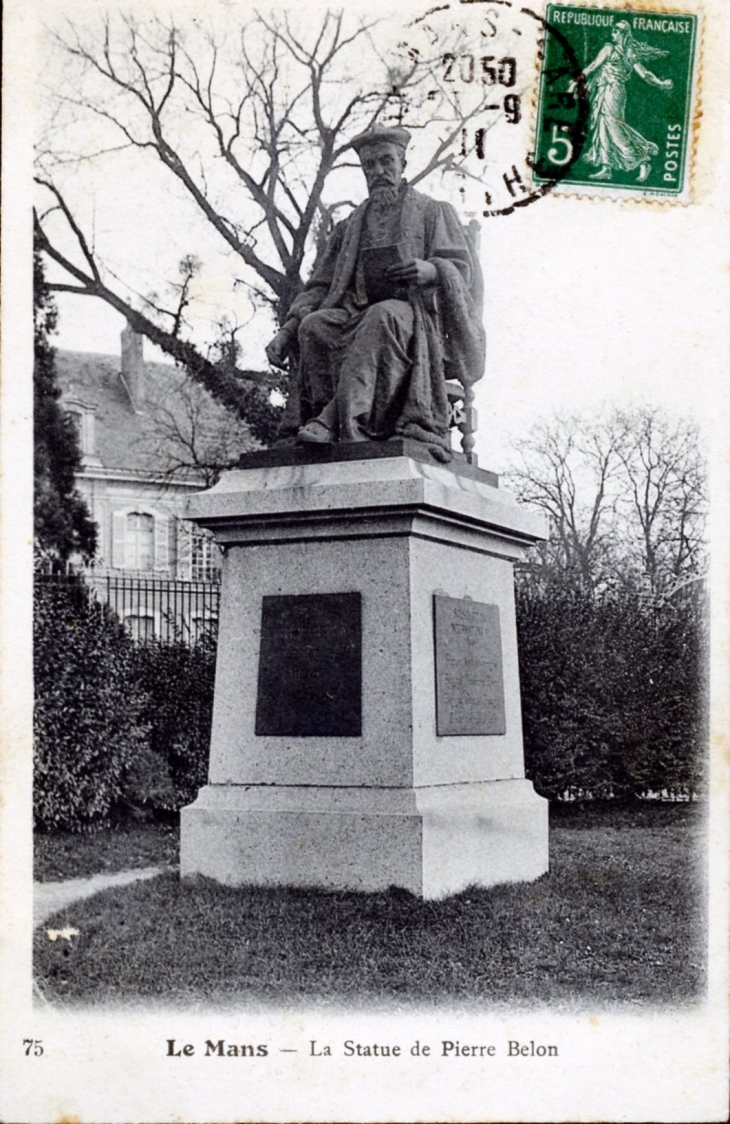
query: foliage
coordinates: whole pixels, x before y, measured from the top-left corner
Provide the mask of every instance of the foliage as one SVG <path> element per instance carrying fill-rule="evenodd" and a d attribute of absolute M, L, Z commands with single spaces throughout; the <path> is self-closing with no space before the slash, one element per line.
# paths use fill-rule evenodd
<path fill-rule="evenodd" d="M 92 830 L 143 815 L 169 816 L 194 799 L 206 779 L 212 710 L 216 638 L 208 631 L 194 646 L 178 641 L 136 645 L 105 604 L 99 604 L 80 580 L 40 578 L 35 590 L 35 821 L 40 830 Z"/>
<path fill-rule="evenodd" d="M 194 800 L 200 787 L 206 783 L 212 714 L 216 643 L 216 636 L 207 631 L 193 646 L 178 640 L 171 642 L 156 642 L 139 646 L 135 658 L 137 679 L 145 694 L 146 703 L 141 716 L 148 727 L 148 743 L 151 754 L 158 763 L 158 774 L 169 776 L 170 788 L 166 795 L 158 790 L 150 793 L 145 801 L 160 811 L 175 811 Z"/>
<path fill-rule="evenodd" d="M 563 585 L 538 586 L 523 576 L 517 588 L 517 614 L 526 768 L 538 791 L 549 798 L 634 798 L 660 793 L 685 799 L 701 793 L 708 738 L 705 689 L 707 649 L 706 613 L 699 582 L 665 601 L 624 591 L 599 597 L 582 588 Z"/>
<path fill-rule="evenodd" d="M 130 770 L 146 749 L 146 731 L 141 719 L 144 699 L 135 682 L 135 655 L 133 642 L 105 605 L 99 605 L 80 582 L 75 585 L 43 582 L 36 585 L 34 608 L 35 745 L 34 762 L 34 813 L 36 825 L 45 830 L 91 830 L 110 823 L 130 802 Z"/>
<path fill-rule="evenodd" d="M 698 806 L 648 806 L 638 819 L 588 807 L 569 826 L 559 819 L 551 825 L 550 872 L 536 882 L 468 890 L 441 901 L 423 901 L 399 889 L 380 893 L 332 892 L 293 888 L 229 887 L 202 880 L 184 884 L 175 873 L 105 892 L 67 908 L 45 924 L 58 928 L 70 924 L 80 932 L 71 942 L 50 942 L 40 930 L 35 943 L 36 982 L 51 1002 L 105 1004 L 143 1000 L 190 1006 L 231 1002 L 353 1005 L 452 1003 L 457 1000 L 488 1007 L 495 1004 L 591 1006 L 628 1003 L 652 1008 L 700 998 L 704 983 L 702 820 Z M 109 939 L 124 920 L 125 941 Z"/>
<path fill-rule="evenodd" d="M 96 550 L 96 527 L 75 485 L 75 474 L 80 467 L 81 457 L 77 434 L 71 421 L 61 407 L 55 368 L 55 351 L 49 340 L 56 329 L 57 311 L 45 278 L 42 259 L 36 245 L 33 258 L 34 274 L 34 534 L 36 551 L 43 557 L 65 561 L 76 552 L 89 560 Z"/>

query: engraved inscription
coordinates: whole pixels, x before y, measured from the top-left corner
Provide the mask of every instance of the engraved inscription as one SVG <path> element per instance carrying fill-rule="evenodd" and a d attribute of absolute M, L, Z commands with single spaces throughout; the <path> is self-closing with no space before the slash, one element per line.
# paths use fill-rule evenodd
<path fill-rule="evenodd" d="M 257 735 L 304 737 L 310 736 L 339 737 L 361 736 L 362 718 L 361 597 L 359 593 L 265 596 L 262 605 L 262 621 L 255 731 Z"/>
<path fill-rule="evenodd" d="M 434 595 L 434 618 L 436 669 L 436 729 L 439 736 L 501 735 L 506 733 L 500 622 L 498 606 L 438 595 Z"/>

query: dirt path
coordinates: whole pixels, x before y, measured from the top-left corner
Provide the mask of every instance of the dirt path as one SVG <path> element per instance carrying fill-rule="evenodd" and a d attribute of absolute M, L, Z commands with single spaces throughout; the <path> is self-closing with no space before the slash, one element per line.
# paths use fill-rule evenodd
<path fill-rule="evenodd" d="M 162 866 L 155 866 L 109 874 L 98 874 L 90 877 L 53 882 L 34 883 L 33 912 L 33 920 L 34 928 L 42 924 L 50 916 L 62 909 L 107 888 L 123 886 L 139 880 L 151 878 L 171 868 Z"/>

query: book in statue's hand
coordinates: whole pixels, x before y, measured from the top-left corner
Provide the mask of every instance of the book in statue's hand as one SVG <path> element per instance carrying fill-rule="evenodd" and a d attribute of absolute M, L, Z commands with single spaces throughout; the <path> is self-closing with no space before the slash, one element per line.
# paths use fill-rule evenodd
<path fill-rule="evenodd" d="M 389 277 L 388 270 L 393 266 L 405 264 L 409 259 L 405 243 L 401 243 L 383 245 L 364 248 L 361 253 L 363 263 L 366 292 L 370 304 L 389 299 L 408 300 L 408 283 Z"/>

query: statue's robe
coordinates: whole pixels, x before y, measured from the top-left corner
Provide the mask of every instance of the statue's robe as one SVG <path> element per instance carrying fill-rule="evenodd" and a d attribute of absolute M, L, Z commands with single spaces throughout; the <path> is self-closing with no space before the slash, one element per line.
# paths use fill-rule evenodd
<path fill-rule="evenodd" d="M 424 441 L 441 460 L 450 459 L 446 378 L 470 384 L 483 374 L 485 345 L 481 316 L 481 276 L 478 264 L 454 209 L 402 184 L 395 204 L 382 210 L 365 201 L 346 219 L 338 224 L 306 287 L 294 301 L 289 315 L 299 320 L 299 388 L 287 411 L 289 428 L 316 417 L 330 432 L 334 441 L 362 441 L 400 435 Z M 368 302 L 361 250 L 369 246 L 390 245 L 400 243 L 403 261 L 418 258 L 434 263 L 438 281 L 429 291 L 410 285 L 400 299 L 388 299 L 372 304 Z"/>

